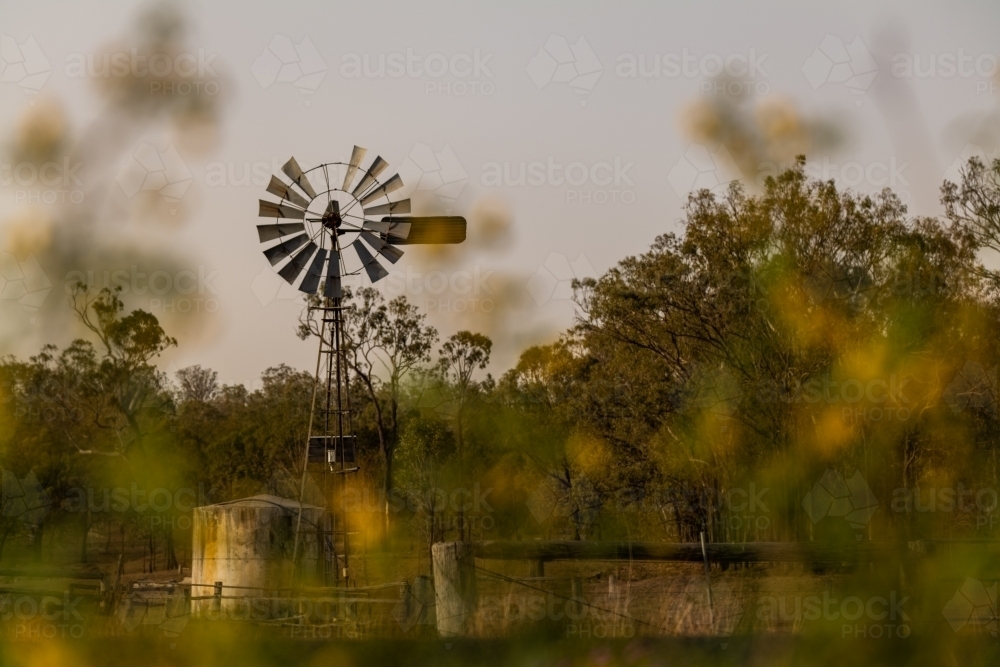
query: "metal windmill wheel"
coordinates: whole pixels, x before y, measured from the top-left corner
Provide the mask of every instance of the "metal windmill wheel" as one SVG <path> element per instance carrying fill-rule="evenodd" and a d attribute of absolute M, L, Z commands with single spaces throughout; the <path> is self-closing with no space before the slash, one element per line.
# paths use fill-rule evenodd
<path fill-rule="evenodd" d="M 393 202 L 390 196 L 404 186 L 398 174 L 383 181 L 378 180 L 389 164 L 377 156 L 367 168 L 361 167 L 367 149 L 355 146 L 349 162 L 326 163 L 304 172 L 293 157 L 281 168 L 292 184 L 273 176 L 266 190 L 280 199 L 279 203 L 260 199 L 259 217 L 276 219 L 273 224 L 257 225 L 260 242 L 268 245 L 263 253 L 281 277 L 304 293 L 316 295 L 324 283 L 322 296 L 337 300 L 341 295 L 341 277 L 365 272 L 373 284 L 389 274 L 379 259 L 395 264 L 404 254 L 398 246 L 418 244 L 451 244 L 464 242 L 466 235 L 466 219 L 456 216 L 412 217 L 409 199 Z"/>

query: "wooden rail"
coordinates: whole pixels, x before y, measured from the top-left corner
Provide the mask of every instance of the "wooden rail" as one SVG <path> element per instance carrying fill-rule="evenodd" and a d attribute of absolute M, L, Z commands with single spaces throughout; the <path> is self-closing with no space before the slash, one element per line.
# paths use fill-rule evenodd
<path fill-rule="evenodd" d="M 927 541 L 904 543 L 885 543 L 865 542 L 824 544 L 818 543 L 751 542 L 745 543 L 707 543 L 703 554 L 701 543 L 553 541 L 487 541 L 469 543 L 474 557 L 482 559 L 542 561 L 569 560 L 650 560 L 684 562 L 701 562 L 732 563 L 770 562 L 829 563 L 871 561 L 894 557 L 920 557 L 937 548 L 937 544 Z"/>

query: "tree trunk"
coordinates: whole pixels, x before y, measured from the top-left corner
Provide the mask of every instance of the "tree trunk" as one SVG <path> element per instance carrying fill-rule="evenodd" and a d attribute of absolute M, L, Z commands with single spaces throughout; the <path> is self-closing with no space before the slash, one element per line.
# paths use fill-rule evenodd
<path fill-rule="evenodd" d="M 150 573 L 155 572 L 156 568 L 156 549 L 155 534 L 150 524 L 149 537 L 150 567 Z"/>
<path fill-rule="evenodd" d="M 464 486 L 466 482 L 465 466 L 464 445 L 462 430 L 462 411 L 461 405 L 456 413 L 456 431 L 457 447 L 459 459 L 459 478 L 460 484 Z M 457 518 L 458 528 L 458 541 L 461 542 L 465 541 L 465 526 L 464 507 L 460 505 L 457 509 L 458 514 Z"/>
<path fill-rule="evenodd" d="M 384 448 L 385 468 L 385 472 L 383 488 L 385 505 L 384 508 L 384 534 L 387 538 L 389 532 L 390 520 L 391 497 L 393 492 L 393 458 L 394 452 L 389 448 Z"/>
<path fill-rule="evenodd" d="M 88 560 L 88 538 L 91 525 L 91 512 L 89 506 L 83 514 L 83 531 L 81 549 L 81 563 L 87 564 Z"/>
<path fill-rule="evenodd" d="M 42 560 L 42 549 L 44 534 L 44 522 L 40 522 L 36 529 L 35 535 L 34 550 L 36 558 L 36 562 L 40 563 Z"/>
<path fill-rule="evenodd" d="M 174 538 L 172 526 L 166 526 L 164 530 L 165 544 L 166 569 L 171 570 L 176 570 L 178 565 L 176 556 Z"/>
<path fill-rule="evenodd" d="M 0 535 L 0 562 L 2 560 L 5 544 L 12 529 L 12 525 L 9 525 Z"/>

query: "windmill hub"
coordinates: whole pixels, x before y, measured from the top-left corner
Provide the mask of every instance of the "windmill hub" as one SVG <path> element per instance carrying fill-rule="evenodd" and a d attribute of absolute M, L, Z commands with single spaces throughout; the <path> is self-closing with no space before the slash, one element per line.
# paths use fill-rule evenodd
<path fill-rule="evenodd" d="M 325 211 L 321 219 L 323 226 L 332 231 L 336 231 L 340 234 L 344 233 L 339 230 L 343 222 L 340 212 L 339 202 L 336 200 L 332 200 L 327 211 Z"/>

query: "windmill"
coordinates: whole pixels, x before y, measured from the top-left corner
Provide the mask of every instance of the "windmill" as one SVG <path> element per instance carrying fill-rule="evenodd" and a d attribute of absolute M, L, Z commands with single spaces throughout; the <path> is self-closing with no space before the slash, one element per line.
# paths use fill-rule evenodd
<path fill-rule="evenodd" d="M 303 293 L 318 297 L 309 308 L 320 313 L 319 348 L 308 440 L 305 450 L 300 500 L 304 494 L 307 470 L 320 466 L 324 477 L 324 490 L 333 520 L 332 538 L 335 580 L 348 578 L 348 535 L 345 512 L 337 514 L 326 483 L 327 476 L 356 472 L 356 440 L 350 402 L 348 370 L 344 338 L 343 277 L 364 274 L 373 284 L 389 275 L 383 263 L 396 264 L 404 254 L 400 246 L 423 244 L 456 244 L 466 240 L 466 219 L 458 216 L 412 217 L 410 199 L 393 200 L 392 195 L 404 186 L 398 174 L 380 181 L 389 164 L 377 155 L 366 168 L 362 166 L 367 150 L 355 145 L 349 161 L 325 163 L 304 172 L 293 156 L 281 169 L 288 182 L 273 174 L 266 190 L 279 201 L 260 200 L 259 216 L 274 221 L 256 226 L 264 255 L 282 278 Z M 325 379 L 325 398 L 317 408 L 320 380 Z M 301 516 L 301 501 L 293 557 L 297 557 Z M 337 555 L 337 535 L 342 536 L 342 550 Z"/>

